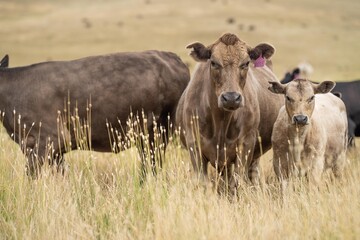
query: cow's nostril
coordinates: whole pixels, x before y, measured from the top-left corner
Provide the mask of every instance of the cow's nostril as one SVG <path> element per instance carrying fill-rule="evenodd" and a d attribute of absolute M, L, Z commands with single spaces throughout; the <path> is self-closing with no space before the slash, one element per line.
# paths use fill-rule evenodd
<path fill-rule="evenodd" d="M 308 120 L 308 117 L 304 115 L 297 115 L 293 117 L 294 122 L 298 124 L 307 124 Z"/>
<path fill-rule="evenodd" d="M 224 102 L 230 102 L 234 103 L 235 102 L 239 102 L 241 99 L 241 95 L 239 93 L 235 92 L 226 92 L 221 95 L 221 100 Z"/>
<path fill-rule="evenodd" d="M 234 110 L 240 107 L 241 103 L 241 95 L 237 92 L 226 92 L 222 94 L 221 93 L 220 100 L 222 104 L 222 107 L 228 110 Z"/>
<path fill-rule="evenodd" d="M 227 102 L 228 101 L 228 97 L 227 99 L 226 94 L 222 94 L 221 96 L 221 100 L 224 102 Z"/>

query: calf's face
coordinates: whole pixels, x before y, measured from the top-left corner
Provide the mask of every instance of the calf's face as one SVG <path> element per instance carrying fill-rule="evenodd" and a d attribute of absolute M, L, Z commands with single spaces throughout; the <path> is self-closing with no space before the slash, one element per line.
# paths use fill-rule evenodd
<path fill-rule="evenodd" d="M 197 61 L 209 63 L 210 78 L 212 82 L 213 89 L 217 98 L 217 104 L 219 108 L 228 111 L 232 111 L 244 106 L 245 102 L 243 91 L 245 86 L 250 62 L 261 56 L 268 58 L 274 53 L 274 48 L 267 44 L 260 44 L 254 49 L 250 48 L 247 44 L 239 39 L 236 35 L 230 34 L 224 34 L 221 38 L 211 45 L 207 47 L 200 43 L 194 43 L 186 47 L 194 50 L 189 54 Z"/>
<path fill-rule="evenodd" d="M 303 79 L 297 79 L 287 84 L 283 84 L 276 82 L 269 82 L 272 86 L 268 89 L 276 94 L 285 94 L 285 106 L 290 122 L 295 125 L 299 126 L 303 126 L 309 124 L 310 119 L 314 110 L 315 104 L 315 94 L 323 93 L 327 93 L 331 91 L 335 85 L 335 83 L 330 81 L 325 81 L 319 84 L 315 84 L 307 80 Z"/>

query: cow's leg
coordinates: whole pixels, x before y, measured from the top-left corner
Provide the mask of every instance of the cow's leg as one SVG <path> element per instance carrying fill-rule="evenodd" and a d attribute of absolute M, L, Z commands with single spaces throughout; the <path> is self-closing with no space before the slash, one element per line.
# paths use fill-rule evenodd
<path fill-rule="evenodd" d="M 196 174 L 203 174 L 203 175 L 207 176 L 207 172 L 208 160 L 202 156 L 201 152 L 198 146 L 194 143 L 190 144 L 189 144 L 188 148 L 190 155 L 191 162 L 194 170 Z"/>
<path fill-rule="evenodd" d="M 288 153 L 284 154 L 278 154 L 276 150 L 277 149 L 274 149 L 273 162 L 273 167 L 276 175 L 279 181 L 281 181 L 288 178 L 290 176 L 291 168 L 292 163 L 291 162 L 290 157 Z"/>
<path fill-rule="evenodd" d="M 152 156 L 151 149 L 149 154 L 148 150 L 148 147 L 147 147 L 144 139 L 140 139 L 139 141 L 139 145 L 137 145 L 137 147 L 140 157 L 141 162 L 140 163 L 140 174 L 141 178 L 140 182 L 142 183 L 146 178 L 147 175 L 148 161 L 150 158 L 150 165 L 154 160 Z M 152 169 L 154 174 L 156 174 L 156 170 L 153 168 L 152 168 L 152 164 L 151 167 Z M 149 143 L 150 145 L 151 147 L 151 143 Z"/>
<path fill-rule="evenodd" d="M 311 167 L 310 172 L 311 173 L 307 174 L 309 182 L 314 185 L 317 186 L 319 185 L 323 171 L 324 171 L 324 157 L 322 156 L 314 156 L 312 160 L 313 163 Z"/>
<path fill-rule="evenodd" d="M 26 168 L 26 174 L 34 178 L 38 177 L 41 172 L 41 168 L 44 163 L 44 160 L 43 155 L 44 151 L 40 151 L 37 144 L 36 145 L 37 140 L 33 135 L 29 135 L 26 139 L 23 140 L 25 145 L 26 146 L 21 146 L 22 149 L 25 155 L 26 155 L 27 161 L 25 168 Z"/>
<path fill-rule="evenodd" d="M 350 118 L 348 118 L 348 147 L 351 148 L 355 147 L 355 137 L 356 123 Z"/>
<path fill-rule="evenodd" d="M 36 154 L 34 150 L 35 149 L 29 148 L 26 149 L 26 154 L 27 162 L 25 166 L 26 172 L 27 175 L 33 178 L 37 178 L 40 174 L 41 172 L 41 168 L 44 162 L 43 157 L 40 157 L 37 152 Z"/>
<path fill-rule="evenodd" d="M 283 199 L 286 195 L 286 191 L 288 188 L 288 179 L 290 175 L 291 167 L 290 157 L 288 152 L 284 154 L 280 153 L 281 150 L 278 150 L 275 145 L 273 151 L 274 151 L 273 160 L 273 167 L 280 184 L 281 195 Z"/>
<path fill-rule="evenodd" d="M 51 138 L 47 137 L 40 137 L 39 140 L 32 135 L 29 134 L 26 140 L 26 151 L 25 153 L 27 157 L 26 171 L 29 176 L 36 177 L 41 173 L 42 166 L 46 163 L 51 167 L 55 166 L 57 171 L 58 172 L 65 173 L 65 165 L 63 155 L 66 152 L 64 148 L 60 151 L 57 143 L 51 140 L 53 139 L 57 139 L 57 135 L 55 135 Z"/>
<path fill-rule="evenodd" d="M 201 167 L 202 175 L 200 175 L 204 178 L 206 178 L 208 175 L 208 165 L 209 161 L 206 157 L 202 156 L 201 160 L 202 159 Z"/>
<path fill-rule="evenodd" d="M 346 151 L 343 151 L 335 160 L 334 164 L 332 168 L 333 173 L 336 178 L 340 179 L 342 178 L 342 174 L 346 163 Z"/>
<path fill-rule="evenodd" d="M 260 185 L 260 171 L 259 166 L 260 158 L 253 158 L 248 168 L 248 176 L 250 180 L 253 185 L 258 186 Z"/>
<path fill-rule="evenodd" d="M 64 176 L 66 172 L 67 170 L 68 172 L 68 166 L 65 161 L 64 155 L 62 154 L 66 153 L 63 151 L 62 153 L 58 152 L 53 154 L 53 160 L 51 164 L 55 165 L 56 167 L 57 172 L 62 174 Z"/>
<path fill-rule="evenodd" d="M 227 194 L 229 196 L 235 196 L 237 188 L 238 188 L 238 180 L 236 174 L 236 169 L 235 165 L 233 170 L 233 164 L 231 163 L 218 170 L 219 173 L 218 173 L 221 177 L 221 183 L 218 188 L 218 193 L 222 194 L 223 193 Z"/>
<path fill-rule="evenodd" d="M 256 158 L 254 158 L 254 153 L 256 141 L 256 133 L 254 132 L 250 132 L 244 140 L 241 149 L 241 160 L 243 164 L 245 167 L 245 172 L 253 185 L 258 186 L 260 181 L 259 182 L 260 176 L 259 165 L 260 157 Z"/>
<path fill-rule="evenodd" d="M 163 165 L 163 161 L 165 161 L 165 154 L 166 148 L 168 144 L 169 138 L 174 131 L 174 124 L 175 112 L 170 112 L 166 110 L 160 115 L 160 117 L 159 122 L 161 138 L 161 145 L 162 147 L 160 148 L 158 153 L 159 157 L 158 162 L 159 160 L 159 165 L 160 169 L 161 169 Z M 177 109 L 174 107 L 168 107 L 170 108 L 165 108 L 168 109 Z"/>
<path fill-rule="evenodd" d="M 163 160 L 168 139 L 168 129 L 166 121 L 162 118 L 154 124 L 153 120 L 149 114 L 146 128 L 148 140 L 147 141 L 141 137 L 139 139 L 138 150 L 140 155 L 141 161 L 141 173 L 142 179 L 146 178 L 147 173 L 148 161 L 150 164 L 150 168 L 153 175 L 156 176 L 157 172 L 157 162 L 160 169 L 162 168 Z M 145 138 L 146 133 L 142 127 L 139 134 L 140 136 L 144 134 Z M 141 125 L 145 124 L 142 121 Z"/>

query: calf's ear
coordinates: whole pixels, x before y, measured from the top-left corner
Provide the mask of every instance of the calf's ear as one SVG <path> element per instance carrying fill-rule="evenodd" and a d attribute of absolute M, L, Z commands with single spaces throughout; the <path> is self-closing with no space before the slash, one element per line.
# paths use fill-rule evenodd
<path fill-rule="evenodd" d="M 190 52 L 190 56 L 196 61 L 201 62 L 206 62 L 211 56 L 211 50 L 202 44 L 198 42 L 190 44 L 185 48 L 193 50 Z"/>
<path fill-rule="evenodd" d="M 248 50 L 248 53 L 251 59 L 254 60 L 258 59 L 261 56 L 267 59 L 270 59 L 271 57 L 275 52 L 275 48 L 269 44 L 265 43 L 262 43 L 258 45 L 254 48 Z"/>
<path fill-rule="evenodd" d="M 272 92 L 278 94 L 283 94 L 285 93 L 285 89 L 286 85 L 284 85 L 278 82 L 269 81 L 269 82 L 271 85 L 268 89 Z"/>
<path fill-rule="evenodd" d="M 314 93 L 316 94 L 323 93 L 327 93 L 331 91 L 335 86 L 336 85 L 335 82 L 331 81 L 324 81 L 319 84 L 315 84 L 313 85 L 314 87 Z"/>

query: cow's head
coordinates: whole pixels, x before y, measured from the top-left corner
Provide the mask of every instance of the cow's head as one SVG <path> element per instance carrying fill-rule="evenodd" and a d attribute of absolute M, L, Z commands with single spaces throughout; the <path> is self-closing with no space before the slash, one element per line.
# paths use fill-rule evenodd
<path fill-rule="evenodd" d="M 196 61 L 203 62 L 207 62 L 210 66 L 210 77 L 217 97 L 218 107 L 228 111 L 235 110 L 244 105 L 245 98 L 244 100 L 243 90 L 245 85 L 250 62 L 261 57 L 268 59 L 272 56 L 275 51 L 273 47 L 267 44 L 261 44 L 253 48 L 249 47 L 246 43 L 242 41 L 234 34 L 224 34 L 219 40 L 207 47 L 198 42 L 188 45 L 187 48 L 193 49 L 190 54 Z"/>
<path fill-rule="evenodd" d="M 295 124 L 299 126 L 303 126 L 308 124 L 313 112 L 315 105 L 315 94 L 327 93 L 331 91 L 334 87 L 335 83 L 331 81 L 325 81 L 319 84 L 316 84 L 304 79 L 297 79 L 287 84 L 282 84 L 278 82 L 269 82 L 272 86 L 268 88 L 271 92 L 279 94 L 285 94 L 285 105 L 287 113 L 292 124 Z"/>

